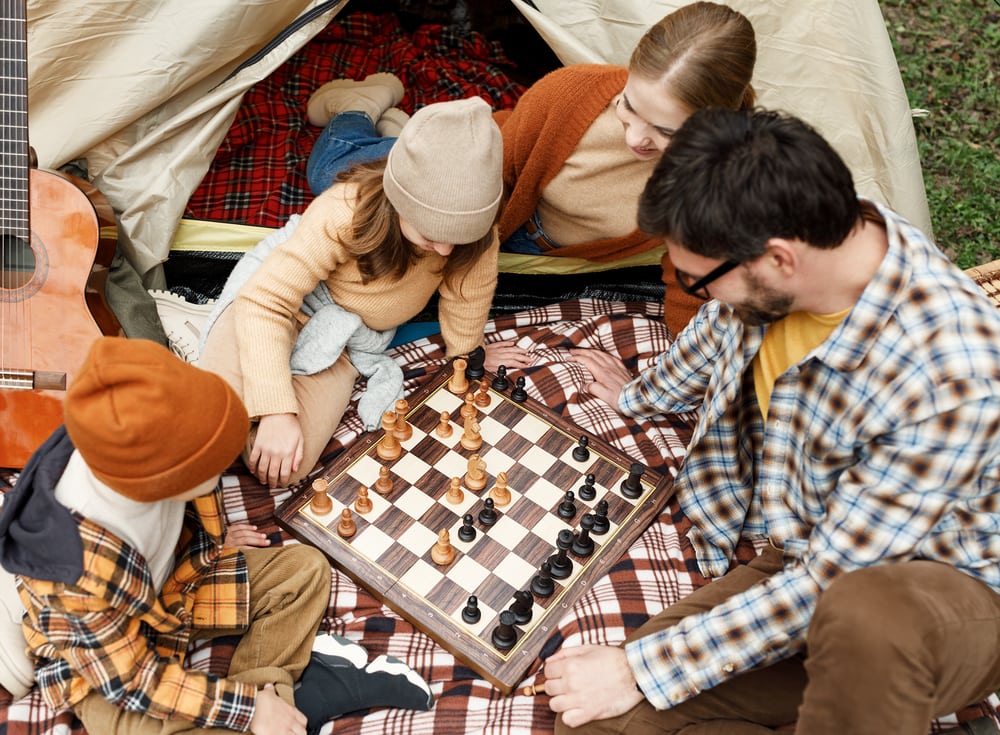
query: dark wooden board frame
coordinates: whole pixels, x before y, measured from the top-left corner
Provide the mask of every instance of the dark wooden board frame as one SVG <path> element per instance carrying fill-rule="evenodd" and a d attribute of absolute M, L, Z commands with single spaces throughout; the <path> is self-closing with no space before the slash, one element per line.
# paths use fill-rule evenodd
<path fill-rule="evenodd" d="M 542 616 L 533 622 L 510 650 L 501 652 L 453 620 L 449 613 L 408 588 L 376 563 L 353 549 L 350 542 L 321 527 L 302 510 L 314 496 L 309 480 L 275 511 L 279 524 L 297 538 L 320 549 L 348 576 L 503 692 L 510 693 L 523 678 L 568 609 L 625 554 L 632 544 L 662 510 L 673 493 L 672 477 L 647 466 L 641 478 L 645 490 L 624 521 L 607 536 L 594 554 L 585 561 L 575 579 L 550 599 Z M 544 405 L 530 398 L 521 404 L 511 401 L 508 394 L 490 389 L 491 398 L 513 403 L 575 441 L 587 435 L 590 451 L 626 471 L 635 460 L 600 438 L 584 431 Z M 334 483 L 356 462 L 368 454 L 384 465 L 376 453 L 377 444 L 385 432 L 378 430 L 361 436 L 329 465 L 312 474 L 309 478 L 323 477 Z M 454 371 L 449 362 L 408 399 L 409 415 L 439 390 L 444 390 Z M 492 384 L 495 375 L 488 371 L 483 377 Z"/>

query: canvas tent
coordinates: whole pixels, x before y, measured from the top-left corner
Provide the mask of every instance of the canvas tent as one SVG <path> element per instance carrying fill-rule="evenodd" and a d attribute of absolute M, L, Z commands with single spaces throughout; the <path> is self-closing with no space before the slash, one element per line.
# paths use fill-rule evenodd
<path fill-rule="evenodd" d="M 65 0 L 28 0 L 29 137 L 42 167 L 55 168 L 84 157 L 91 177 L 120 217 L 120 247 L 149 287 L 164 288 L 161 265 L 168 257 L 188 197 L 201 180 L 239 107 L 242 94 L 305 44 L 348 4 L 348 0 L 261 0 L 249 4 L 225 0 L 130 0 L 95 0 L 82 4 Z M 755 80 L 761 105 L 794 112 L 819 128 L 846 158 L 862 193 L 886 202 L 930 232 L 930 223 L 909 107 L 877 0 L 856 0 L 848 3 L 730 0 L 752 20 L 758 35 L 759 56 Z M 662 0 L 638 3 L 631 0 L 511 1 L 566 64 L 581 62 L 626 63 L 631 49 L 644 29 L 686 0 Z"/>

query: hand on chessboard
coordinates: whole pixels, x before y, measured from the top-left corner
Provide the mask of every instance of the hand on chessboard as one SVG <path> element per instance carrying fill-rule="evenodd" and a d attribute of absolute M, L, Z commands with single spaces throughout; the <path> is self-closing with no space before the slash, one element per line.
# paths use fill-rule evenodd
<path fill-rule="evenodd" d="M 603 400 L 613 408 L 617 410 L 619 397 L 624 386 L 635 378 L 630 371 L 620 359 L 600 350 L 574 348 L 570 350 L 570 355 L 589 371 L 594 380 L 585 386 L 586 390 L 592 395 Z"/>
<path fill-rule="evenodd" d="M 545 693 L 550 696 L 549 706 L 554 712 L 562 714 L 563 723 L 570 728 L 577 727 L 592 721 L 616 717 L 629 711 L 643 700 L 644 696 L 638 688 L 624 649 L 616 646 L 586 645 L 561 649 L 545 661 Z"/>
<path fill-rule="evenodd" d="M 287 485 L 292 472 L 297 471 L 302 460 L 304 443 L 302 430 L 298 417 L 291 413 L 262 415 L 257 426 L 248 464 L 249 469 L 261 483 L 273 488 Z"/>
<path fill-rule="evenodd" d="M 527 368 L 534 364 L 535 359 L 533 353 L 522 347 L 517 346 L 516 340 L 510 339 L 485 345 L 485 360 L 484 367 L 489 371 L 495 373 L 501 364 L 510 370 Z"/>
<path fill-rule="evenodd" d="M 244 522 L 230 524 L 227 528 L 224 543 L 225 548 L 241 549 L 257 547 L 266 547 L 270 545 L 270 541 L 266 535 L 257 531 L 257 526 Z"/>

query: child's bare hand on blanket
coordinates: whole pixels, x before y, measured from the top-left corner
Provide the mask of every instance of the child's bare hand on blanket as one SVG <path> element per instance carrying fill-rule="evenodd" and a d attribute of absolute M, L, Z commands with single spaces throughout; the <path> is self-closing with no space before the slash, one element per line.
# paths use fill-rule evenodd
<path fill-rule="evenodd" d="M 248 467 L 261 483 L 273 488 L 287 485 L 292 472 L 298 471 L 303 455 L 303 435 L 297 415 L 290 413 L 270 414 L 261 417 L 257 426 L 252 450 L 249 458 Z"/>
<path fill-rule="evenodd" d="M 242 548 L 261 547 L 265 547 L 270 545 L 270 541 L 266 535 L 257 531 L 257 526 L 244 522 L 239 522 L 228 525 L 224 541 L 224 547 L 238 549 Z"/>
<path fill-rule="evenodd" d="M 589 371 L 594 380 L 585 386 L 586 390 L 596 397 L 601 399 L 617 410 L 619 397 L 624 386 L 635 378 L 620 359 L 600 350 L 575 348 L 570 350 L 570 355 Z"/>
<path fill-rule="evenodd" d="M 498 367 L 502 365 L 509 369 L 521 369 L 529 367 L 535 362 L 533 353 L 522 347 L 517 346 L 515 339 L 485 344 L 485 361 L 484 365 L 487 370 L 495 373 Z"/>
<path fill-rule="evenodd" d="M 615 646 L 585 645 L 563 649 L 547 659 L 545 665 L 545 691 L 550 697 L 549 707 L 556 713 L 561 713 L 565 725 L 572 728 L 597 720 L 620 716 L 639 704 L 645 698 L 638 689 L 623 648 Z"/>
<path fill-rule="evenodd" d="M 307 717 L 296 708 L 279 697 L 275 691 L 273 684 L 268 684 L 258 691 L 255 700 L 255 710 L 249 729 L 254 735 L 306 735 L 307 729 Z"/>

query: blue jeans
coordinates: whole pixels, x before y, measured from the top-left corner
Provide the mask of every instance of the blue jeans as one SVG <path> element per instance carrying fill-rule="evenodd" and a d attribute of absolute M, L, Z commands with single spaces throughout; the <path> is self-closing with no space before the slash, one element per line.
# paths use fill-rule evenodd
<path fill-rule="evenodd" d="M 332 184 L 337 174 L 356 164 L 375 161 L 386 157 L 396 139 L 392 137 L 380 137 L 376 131 L 374 123 L 367 114 L 359 111 L 349 111 L 334 115 L 317 140 L 311 152 L 307 165 L 307 182 L 313 194 L 318 195 Z"/>
<path fill-rule="evenodd" d="M 551 243 L 552 241 L 542 227 L 536 212 L 531 215 L 537 232 L 529 233 L 524 224 L 516 230 L 500 246 L 501 252 L 536 255 L 547 254 L 550 250 L 541 248 L 536 241 L 543 234 Z"/>

